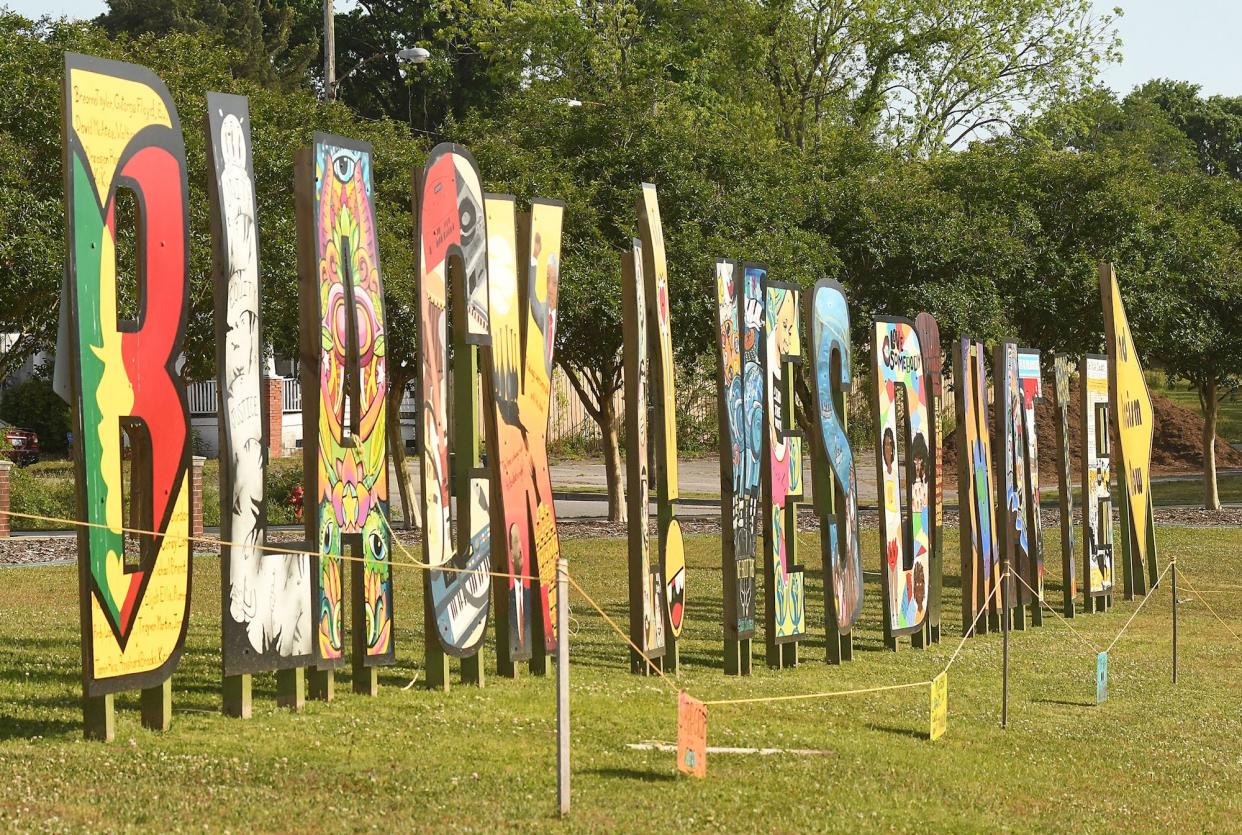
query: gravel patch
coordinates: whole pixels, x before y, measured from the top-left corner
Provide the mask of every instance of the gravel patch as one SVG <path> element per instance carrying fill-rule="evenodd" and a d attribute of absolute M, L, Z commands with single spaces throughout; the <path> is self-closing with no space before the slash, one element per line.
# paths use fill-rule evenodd
<path fill-rule="evenodd" d="M 77 560 L 76 537 L 63 535 L 30 535 L 0 540 L 0 567 L 67 564 Z M 1197 527 L 1242 527 L 1242 506 L 1213 511 L 1190 507 L 1155 508 L 1156 526 Z M 567 520 L 558 525 L 561 538 L 566 541 L 593 538 L 622 539 L 627 536 L 625 524 L 600 520 Z M 395 531 L 398 545 L 395 549 L 398 561 L 422 560 L 421 537 L 419 531 Z M 684 536 L 720 534 L 718 517 L 682 517 L 680 523 Z M 1048 545 L 1054 549 L 1059 525 L 1059 510 L 1045 507 L 1042 512 L 1042 523 Z M 303 538 L 298 531 L 276 531 L 269 535 L 268 544 L 297 543 Z M 804 508 L 799 516 L 799 530 L 819 530 L 819 520 L 811 509 Z M 860 526 L 874 530 L 878 525 L 878 512 L 872 508 L 859 511 Z M 195 543 L 194 556 L 219 556 L 218 546 L 205 542 Z M 958 512 L 946 511 L 944 523 L 949 527 L 958 527 Z M 1074 509 L 1075 524 L 1081 524 L 1081 510 Z M 652 520 L 649 529 L 652 538 L 656 536 L 656 523 Z M 136 551 L 136 544 L 132 540 L 129 545 L 131 551 Z M 402 550 L 402 546 L 410 553 L 408 557 Z"/>

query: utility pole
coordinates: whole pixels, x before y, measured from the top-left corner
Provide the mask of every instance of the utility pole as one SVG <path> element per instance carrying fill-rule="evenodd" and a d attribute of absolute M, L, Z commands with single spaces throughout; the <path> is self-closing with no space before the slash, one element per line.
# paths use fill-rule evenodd
<path fill-rule="evenodd" d="M 335 101 L 336 95 L 335 50 L 334 23 L 334 0 L 323 0 L 324 30 L 323 48 L 324 54 L 324 70 L 325 100 L 330 101 Z"/>

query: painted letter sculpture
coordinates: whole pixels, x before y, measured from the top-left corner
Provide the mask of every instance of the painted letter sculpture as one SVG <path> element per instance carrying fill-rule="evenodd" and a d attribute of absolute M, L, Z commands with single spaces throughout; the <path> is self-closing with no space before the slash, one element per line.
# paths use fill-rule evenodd
<path fill-rule="evenodd" d="M 765 268 L 761 282 L 765 297 L 763 343 L 765 367 L 765 417 L 767 441 L 764 454 L 763 507 L 765 551 L 766 655 L 769 668 L 795 667 L 798 662 L 798 643 L 807 633 L 804 568 L 798 561 L 797 533 L 798 503 L 803 494 L 802 435 L 794 429 L 794 379 L 802 360 L 802 340 L 799 292 L 796 285 L 768 280 Z"/>
<path fill-rule="evenodd" d="M 958 481 L 963 618 L 964 634 L 985 634 L 994 623 L 999 604 L 994 598 L 999 583 L 1000 569 L 996 537 L 994 472 L 990 438 L 984 344 L 962 338 L 953 355 L 957 433 Z"/>
<path fill-rule="evenodd" d="M 1025 606 L 1034 599 L 1026 586 L 1014 579 L 1014 574 L 1031 583 L 1031 543 L 1027 524 L 1026 457 L 1025 424 L 1018 373 L 1018 351 L 1015 342 L 1007 341 L 996 346 L 994 357 L 995 414 L 997 450 L 1001 458 L 997 468 L 997 496 L 998 542 L 1003 571 L 1006 567 L 1013 573 L 1004 585 L 1001 617 L 1013 617 L 1011 622 L 1016 629 L 1026 629 Z"/>
<path fill-rule="evenodd" d="M 730 675 L 750 675 L 752 654 L 751 643 L 755 633 L 755 562 L 760 503 L 761 459 L 763 447 L 763 374 L 759 351 L 763 307 L 758 268 L 722 259 L 716 262 L 716 276 L 719 343 L 718 386 L 718 415 L 720 428 L 722 554 L 725 672 Z"/>
<path fill-rule="evenodd" d="M 1118 462 L 1125 491 L 1120 513 L 1125 591 L 1126 598 L 1131 599 L 1135 593 L 1144 595 L 1157 582 L 1157 555 L 1150 489 L 1150 465 L 1154 427 L 1153 407 L 1140 361 L 1135 347 L 1115 273 L 1111 264 L 1101 264 L 1100 269 L 1100 284 L 1107 338 L 1106 342 L 1109 367 L 1109 402 L 1116 423 L 1119 441 Z"/>
<path fill-rule="evenodd" d="M 821 522 L 821 551 L 824 567 L 827 662 L 836 664 L 852 659 L 852 630 L 861 611 L 863 599 L 863 576 L 859 530 L 856 469 L 852 450 L 846 432 L 845 397 L 851 386 L 850 320 L 844 289 L 835 281 L 823 279 L 815 285 L 806 308 L 813 372 L 810 377 L 815 399 L 819 444 L 811 443 L 812 450 L 820 449 L 812 466 L 815 506 Z"/>
<path fill-rule="evenodd" d="M 627 453 L 627 513 L 630 639 L 641 649 L 641 654 L 631 649 L 631 672 L 651 675 L 665 654 L 666 607 L 661 567 L 651 559 L 648 529 L 649 510 L 648 431 L 647 410 L 650 374 L 649 337 L 643 268 L 642 242 L 634 239 L 630 251 L 622 256 L 622 286 L 624 343 L 624 392 Z"/>
<path fill-rule="evenodd" d="M 190 440 L 185 389 L 176 371 L 189 309 L 187 189 L 184 142 L 177 113 L 166 86 L 148 70 L 137 66 L 67 53 L 65 58 L 64 110 L 66 218 L 69 261 L 66 279 L 70 367 L 76 419 L 74 446 L 79 518 L 90 524 L 78 530 L 85 729 L 88 737 L 108 739 L 113 735 L 112 693 L 141 687 L 143 725 L 164 730 L 171 715 L 170 677 L 181 656 L 189 615 L 191 494 L 189 482 Z M 128 232 L 117 227 L 117 198 L 124 189 L 137 205 L 137 321 L 121 321 L 118 308 L 125 300 L 117 281 L 117 237 Z M 137 554 L 126 555 L 123 526 L 122 435 L 129 441 L 134 511 L 128 526 L 140 530 Z"/>
<path fill-rule="evenodd" d="M 560 550 L 546 448 L 547 429 L 551 399 L 551 375 L 556 319 L 563 203 L 532 199 L 531 212 L 518 223 L 513 196 L 486 196 L 485 201 L 488 241 L 488 286 L 491 389 L 488 438 L 493 468 L 492 530 L 504 532 L 497 542 L 493 564 L 504 574 L 509 594 L 498 596 L 497 624 L 508 628 L 508 643 L 500 647 L 499 673 L 513 675 L 512 662 L 529 658 L 532 672 L 546 673 L 546 653 L 555 652 L 557 644 L 557 608 L 555 573 Z"/>
<path fill-rule="evenodd" d="M 483 674 L 477 654 L 484 638 L 490 600 L 492 526 L 490 512 L 493 494 L 489 471 L 481 465 L 476 375 L 479 371 L 478 349 L 489 342 L 487 232 L 481 183 L 474 160 L 464 148 L 446 143 L 433 148 L 422 177 L 414 184 L 414 199 L 418 212 L 418 257 L 421 463 L 425 561 L 431 566 L 424 585 L 425 647 L 429 686 L 448 688 L 447 656 L 463 658 L 463 679 L 482 684 Z M 450 332 L 454 343 L 455 409 L 452 439 L 448 427 L 448 368 Z M 514 638 L 502 623 L 498 664 L 510 655 Z M 454 300 L 451 332 L 448 303 L 450 280 Z M 456 498 L 456 542 L 452 534 L 452 504 Z M 524 565 L 516 574 L 528 575 Z"/>
<path fill-rule="evenodd" d="M 250 715 L 250 673 L 272 670 L 291 672 L 312 661 L 311 590 L 309 559 L 303 554 L 283 554 L 266 548 L 266 508 L 264 486 L 267 457 L 262 370 L 263 360 L 257 218 L 248 102 L 244 96 L 208 93 L 207 148 L 214 165 L 209 190 L 213 206 L 217 390 L 220 449 L 222 652 L 226 714 L 245 717 Z M 282 676 L 281 701 L 296 707 L 297 686 L 284 682 L 291 676 Z"/>
<path fill-rule="evenodd" d="M 683 626 L 686 596 L 686 575 L 684 547 L 680 525 L 675 516 L 674 502 L 679 498 L 675 387 L 669 286 L 662 227 L 655 185 L 644 183 L 638 205 L 639 228 L 642 247 L 646 313 L 654 365 L 655 469 L 659 562 L 665 597 L 665 653 L 662 666 L 665 671 L 675 670 L 678 662 L 677 641 Z"/>
<path fill-rule="evenodd" d="M 1017 376 L 1023 423 L 1024 445 L 1022 449 L 1024 460 L 1025 482 L 1022 488 L 1025 494 L 1026 518 L 1029 546 L 1028 575 L 1023 578 L 1035 592 L 1030 614 L 1034 626 L 1042 625 L 1045 569 L 1040 495 L 1036 406 L 1044 403 L 1040 358 L 1040 352 L 1036 349 L 1019 348 L 1017 352 Z"/>
<path fill-rule="evenodd" d="M 1054 359 L 1054 376 L 1053 403 L 1056 413 L 1057 470 L 1059 494 L 1060 538 L 1062 553 L 1063 601 L 1063 615 L 1067 618 L 1074 617 L 1077 592 L 1077 575 L 1074 556 L 1075 546 L 1075 529 L 1073 524 L 1072 471 L 1069 437 L 1070 379 L 1074 370 L 1067 355 L 1057 355 Z"/>
<path fill-rule="evenodd" d="M 922 351 L 928 401 L 929 420 L 928 435 L 931 448 L 927 468 L 929 496 L 929 565 L 930 583 L 928 591 L 928 614 L 923 642 L 940 642 L 941 606 L 943 571 L 943 471 L 943 436 L 941 424 L 944 358 L 941 349 L 938 321 L 930 314 L 923 311 L 915 317 L 915 330 L 918 335 Z"/>
<path fill-rule="evenodd" d="M 930 460 L 928 393 L 921 346 L 912 321 L 898 318 L 876 319 L 873 326 L 873 408 L 879 440 L 876 451 L 877 484 L 882 504 L 880 515 L 881 569 L 885 646 L 895 651 L 899 635 L 917 634 L 913 645 L 922 647 L 921 634 L 927 614 L 930 561 L 929 525 L 930 521 L 928 471 Z M 898 432 L 906 443 L 906 489 L 904 494 L 898 459 Z M 905 391 L 905 421 L 899 426 L 897 403 L 898 391 Z M 907 525 L 911 535 L 904 535 Z"/>
<path fill-rule="evenodd" d="M 1081 385 L 1082 397 L 1082 482 L 1084 542 L 1084 600 L 1086 612 L 1105 611 L 1111 604 L 1111 595 L 1114 583 L 1114 568 L 1111 481 L 1111 445 L 1109 403 L 1109 370 L 1106 356 L 1090 355 L 1085 356 Z"/>
<path fill-rule="evenodd" d="M 344 660 L 343 562 L 351 562 L 353 690 L 373 695 L 377 688 L 376 666 L 395 661 L 388 511 L 386 330 L 373 194 L 371 146 L 328 134 L 314 133 L 311 149 L 298 155 L 295 194 L 298 205 L 302 315 L 301 360 L 305 426 L 304 461 L 308 507 L 305 519 L 307 540 L 317 542 L 318 555 L 312 562 L 312 604 L 317 633 L 313 642 L 315 665 L 309 689 L 311 697 L 330 699 L 333 693 L 333 672 Z"/>

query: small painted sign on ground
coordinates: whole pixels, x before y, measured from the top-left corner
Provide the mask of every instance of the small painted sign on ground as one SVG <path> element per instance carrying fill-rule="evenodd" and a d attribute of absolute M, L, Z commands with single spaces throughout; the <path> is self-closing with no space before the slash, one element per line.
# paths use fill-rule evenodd
<path fill-rule="evenodd" d="M 1108 700 L 1108 652 L 1099 652 L 1097 657 L 1096 680 L 1096 703 L 1101 704 Z"/>
<path fill-rule="evenodd" d="M 707 761 L 707 708 L 705 704 L 682 691 L 679 695 L 678 710 L 678 730 L 677 763 L 679 771 L 699 778 L 706 777 Z"/>
<path fill-rule="evenodd" d="M 947 670 L 936 676 L 932 683 L 930 691 L 930 740 L 934 741 L 940 738 L 947 730 L 948 708 L 947 685 Z"/>

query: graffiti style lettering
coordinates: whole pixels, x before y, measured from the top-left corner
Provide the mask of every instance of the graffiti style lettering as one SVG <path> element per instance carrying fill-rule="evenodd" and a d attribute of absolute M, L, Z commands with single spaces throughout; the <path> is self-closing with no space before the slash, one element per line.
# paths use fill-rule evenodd
<path fill-rule="evenodd" d="M 928 472 L 930 461 L 928 392 L 919 337 L 912 322 L 906 319 L 876 319 L 873 326 L 873 403 L 878 433 L 876 455 L 877 479 L 883 506 L 880 516 L 885 629 L 886 640 L 921 630 L 927 617 L 930 559 L 929 524 L 930 520 Z M 903 497 L 897 443 L 899 430 L 905 436 L 907 489 Z M 905 392 L 905 425 L 898 426 L 898 392 Z"/>
<path fill-rule="evenodd" d="M 491 587 L 489 569 L 492 557 L 489 509 L 492 501 L 490 473 L 480 465 L 478 431 L 467 437 L 456 431 L 451 444 L 457 455 L 457 479 L 450 475 L 448 418 L 448 293 L 450 279 L 454 282 L 454 313 L 452 326 L 456 349 L 455 368 L 463 371 L 455 390 L 457 415 L 474 415 L 475 386 L 471 378 L 474 346 L 489 342 L 487 231 L 481 182 L 475 161 L 465 149 L 446 142 L 433 148 L 415 196 L 419 210 L 418 253 L 421 459 L 425 562 L 436 567 L 427 572 L 428 615 L 434 622 L 440 646 L 446 654 L 459 658 L 474 654 L 484 639 Z M 457 507 L 457 543 L 453 541 L 452 499 Z M 469 417 L 457 422 L 459 429 L 472 427 Z"/>
<path fill-rule="evenodd" d="M 61 329 L 70 336 L 74 358 L 72 388 L 76 419 L 74 444 L 79 516 L 91 525 L 78 533 L 84 689 L 88 697 L 159 684 L 170 676 L 181 654 L 189 615 L 191 556 L 189 545 L 191 502 L 189 483 L 190 450 L 186 394 L 175 367 L 181 352 L 188 307 L 187 183 L 184 141 L 176 110 L 165 84 L 143 67 L 68 53 L 65 58 L 64 110 L 66 223 L 69 259 L 67 320 Z M 131 190 L 138 206 L 138 321 L 118 321 L 117 230 L 116 201 L 120 189 Z M 154 533 L 140 536 L 137 560 L 126 560 L 123 527 L 122 430 L 129 437 L 136 516 L 128 524 Z"/>
<path fill-rule="evenodd" d="M 248 101 L 244 96 L 208 93 L 207 149 L 215 167 L 209 190 L 213 204 L 218 408 L 221 446 L 222 632 L 223 668 L 226 676 L 300 666 L 309 662 L 312 652 L 310 569 L 307 556 L 266 551 L 266 506 L 264 495 L 266 444 L 263 410 L 262 354 L 257 220 Z"/>

